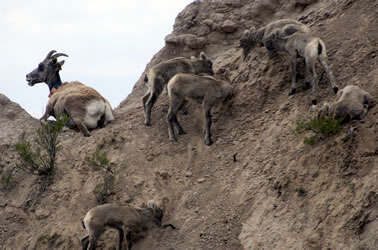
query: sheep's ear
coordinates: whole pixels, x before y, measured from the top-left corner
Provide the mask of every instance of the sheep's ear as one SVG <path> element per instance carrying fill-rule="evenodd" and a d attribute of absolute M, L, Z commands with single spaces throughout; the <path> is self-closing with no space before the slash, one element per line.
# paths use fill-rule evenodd
<path fill-rule="evenodd" d="M 256 32 L 256 28 L 253 26 L 252 26 L 249 31 L 251 35 L 252 34 Z"/>
<path fill-rule="evenodd" d="M 58 62 L 57 63 L 58 69 L 61 70 L 62 69 L 62 65 L 66 62 L 63 60 Z"/>
<path fill-rule="evenodd" d="M 150 208 L 154 209 L 156 206 L 155 201 L 153 200 L 149 200 L 147 203 L 147 207 Z"/>
<path fill-rule="evenodd" d="M 200 54 L 200 57 L 203 61 L 207 61 L 207 58 L 206 54 L 202 51 Z"/>
<path fill-rule="evenodd" d="M 245 30 L 244 33 L 243 37 L 244 36 L 245 37 L 249 37 L 250 35 L 250 30 Z"/>
<path fill-rule="evenodd" d="M 192 56 L 189 58 L 193 61 L 196 61 L 198 59 L 194 56 Z"/>

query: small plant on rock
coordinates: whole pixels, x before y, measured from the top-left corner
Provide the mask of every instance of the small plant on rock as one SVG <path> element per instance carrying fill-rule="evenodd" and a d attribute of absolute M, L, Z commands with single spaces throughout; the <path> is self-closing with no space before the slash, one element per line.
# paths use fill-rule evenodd
<path fill-rule="evenodd" d="M 106 172 L 103 177 L 103 183 L 99 184 L 94 188 L 93 193 L 95 195 L 97 204 L 103 204 L 107 203 L 109 197 L 112 193 L 114 182 L 114 172 L 111 165 L 106 153 L 99 150 L 96 150 L 92 155 L 91 157 L 87 158 L 89 164 L 94 167 L 98 169 L 104 169 Z"/>
<path fill-rule="evenodd" d="M 37 129 L 36 133 L 37 133 L 34 139 L 34 143 L 31 143 L 27 138 L 26 133 L 23 133 L 18 142 L 14 145 L 17 152 L 20 158 L 20 164 L 17 164 L 17 167 L 24 171 L 35 175 L 47 177 L 50 180 L 52 180 L 55 174 L 56 166 L 56 156 L 58 151 L 61 150 L 59 143 L 58 137 L 62 130 L 64 126 L 68 121 L 69 117 L 65 116 L 53 122 L 41 123 L 41 127 Z"/>
<path fill-rule="evenodd" d="M 304 143 L 309 145 L 313 145 L 323 139 L 337 134 L 342 131 L 342 119 L 326 118 L 322 118 L 318 119 L 314 118 L 307 120 L 299 120 L 296 122 L 296 126 L 295 130 L 297 134 L 301 134 L 308 131 L 312 132 L 312 136 L 305 136 Z"/>

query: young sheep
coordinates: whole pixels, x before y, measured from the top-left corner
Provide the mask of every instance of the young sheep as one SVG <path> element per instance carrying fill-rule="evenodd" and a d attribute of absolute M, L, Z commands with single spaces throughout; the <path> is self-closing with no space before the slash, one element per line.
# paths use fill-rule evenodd
<path fill-rule="evenodd" d="M 349 85 L 340 90 L 337 94 L 336 101 L 331 104 L 327 103 L 328 102 L 324 103 L 322 108 L 318 112 L 318 119 L 325 117 L 331 117 L 336 119 L 340 118 L 344 118 L 345 120 L 356 119 L 362 119 L 366 114 L 370 105 L 372 104 L 370 94 L 357 86 L 353 85 Z"/>
<path fill-rule="evenodd" d="M 285 29 L 286 34 L 284 35 L 286 36 L 290 35 L 298 31 L 307 32 L 311 32 L 309 28 L 305 25 L 293 19 L 282 19 L 273 21 L 262 27 L 257 30 L 255 27 L 252 27 L 248 30 L 246 30 L 240 40 L 240 46 L 243 50 L 244 60 L 250 52 L 257 46 L 261 47 L 264 46 L 268 49 L 269 57 L 271 58 L 275 55 L 277 51 L 271 48 L 269 49 L 266 45 L 267 41 L 269 43 L 269 39 L 272 33 L 274 33 L 277 29 L 281 29 L 290 24 L 290 29 Z"/>
<path fill-rule="evenodd" d="M 50 115 L 58 118 L 66 113 L 70 118 L 69 122 L 65 125 L 73 129 L 77 128 L 82 132 L 84 136 L 90 136 L 88 128 L 92 129 L 105 126 L 109 122 L 114 120 L 112 109 L 108 101 L 95 90 L 76 81 L 62 83 L 59 73 L 65 60 L 57 62 L 57 58 L 61 56 L 67 56 L 66 54 L 58 53 L 54 49 L 47 54 L 45 59 L 41 62 L 37 68 L 25 76 L 29 86 L 33 86 L 38 83 L 45 82 L 48 86 L 50 90 L 49 99 L 44 115 L 40 118 L 45 121 Z"/>
<path fill-rule="evenodd" d="M 156 65 L 150 69 L 146 75 L 144 80 L 148 83 L 148 91 L 142 99 L 144 108 L 145 119 L 144 124 L 150 127 L 151 123 L 151 110 L 158 97 L 161 93 L 168 82 L 175 74 L 180 73 L 187 73 L 196 74 L 205 73 L 213 75 L 212 62 L 210 59 L 208 59 L 204 52 L 201 52 L 199 59 L 193 56 L 189 59 L 183 57 L 179 57 L 162 62 Z"/>
<path fill-rule="evenodd" d="M 230 100 L 234 93 L 227 74 L 226 76 L 227 80 L 217 80 L 213 77 L 209 76 L 202 76 L 190 74 L 183 74 L 181 73 L 174 76 L 168 83 L 168 93 L 170 100 L 170 107 L 167 115 L 169 138 L 170 141 L 176 141 L 174 133 L 173 124 L 174 122 L 178 130 L 178 134 L 184 134 L 184 131 L 177 119 L 177 113 L 185 99 L 190 99 L 202 104 L 204 115 L 205 127 L 204 131 L 205 135 L 204 140 L 206 145 L 210 146 L 212 144 L 210 128 L 212 123 L 211 118 L 211 110 L 213 106 L 223 101 Z"/>
<path fill-rule="evenodd" d="M 312 93 L 313 97 L 312 102 L 313 106 L 317 104 L 317 76 L 315 68 L 315 63 L 319 60 L 322 66 L 329 78 L 333 90 L 336 94 L 338 90 L 332 71 L 329 68 L 327 62 L 327 56 L 325 44 L 321 39 L 312 35 L 311 32 L 306 32 L 298 31 L 288 36 L 287 30 L 292 30 L 293 26 L 290 24 L 281 29 L 277 29 L 267 39 L 270 41 L 266 45 L 268 49 L 284 51 L 288 53 L 290 57 L 291 75 L 291 89 L 288 95 L 293 95 L 296 91 L 296 60 L 298 56 L 303 57 L 306 65 L 305 70 L 305 86 L 308 85 L 308 78 L 311 77 L 310 81 L 312 88 Z"/>
<path fill-rule="evenodd" d="M 82 221 L 83 227 L 89 233 L 81 239 L 82 249 L 84 250 L 89 249 L 91 250 L 96 248 L 97 241 L 107 226 L 118 230 L 119 236 L 118 235 L 117 249 L 122 249 L 122 242 L 125 241 L 124 245 L 126 250 L 130 250 L 132 245 L 131 238 L 132 232 L 147 228 L 151 225 L 155 225 L 158 227 L 170 227 L 175 230 L 175 227 L 171 224 L 162 225 L 163 211 L 162 209 L 158 207 L 154 201 L 149 201 L 146 208 L 137 208 L 127 205 L 105 204 L 97 206 L 89 210 Z"/>

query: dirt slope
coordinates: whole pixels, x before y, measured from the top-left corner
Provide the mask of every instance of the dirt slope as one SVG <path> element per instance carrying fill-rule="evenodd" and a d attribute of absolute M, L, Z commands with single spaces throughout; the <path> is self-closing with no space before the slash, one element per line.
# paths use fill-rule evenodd
<path fill-rule="evenodd" d="M 378 105 L 374 106 L 363 120 L 347 124 L 341 133 L 312 146 L 303 144 L 303 138 L 295 134 L 294 129 L 297 120 L 312 116 L 310 91 L 303 91 L 299 88 L 296 95 L 288 97 L 290 77 L 288 58 L 284 53 L 270 60 L 263 48 L 255 49 L 244 62 L 238 47 L 240 37 L 245 29 L 253 25 L 260 26 L 274 19 L 292 17 L 305 23 L 326 42 L 330 66 L 340 87 L 355 84 L 370 92 L 375 101 L 378 97 L 377 41 L 378 37 L 378 6 L 375 0 L 357 1 L 342 0 L 328 1 L 249 1 L 241 0 L 211 1 L 196 1 L 183 10 L 176 19 L 173 33 L 166 37 L 166 46 L 157 53 L 146 68 L 171 57 L 198 55 L 202 49 L 213 60 L 215 69 L 228 66 L 237 94 L 230 104 L 214 108 L 212 130 L 214 145 L 210 147 L 204 145 L 202 135 L 202 113 L 198 105 L 190 103 L 188 116 L 178 116 L 187 134 L 178 137 L 178 143 L 169 143 L 165 118 L 168 108 L 167 96 L 163 94 L 153 109 L 151 127 L 144 126 L 141 99 L 146 90 L 141 77 L 130 96 L 115 109 L 116 121 L 105 128 L 93 131 L 89 139 L 73 131 L 65 131 L 61 137 L 63 148 L 58 157 L 58 170 L 54 183 L 44 191 L 40 189 L 39 179 L 18 171 L 10 188 L 0 190 L 0 246 L 4 249 L 75 249 L 80 248 L 79 239 L 85 232 L 81 225 L 81 220 L 87 210 L 95 205 L 95 198 L 92 192 L 96 185 L 102 183 L 104 172 L 91 167 L 86 159 L 97 150 L 107 153 L 116 172 L 114 189 L 110 201 L 140 206 L 148 199 L 168 200 L 164 221 L 176 225 L 179 230 L 153 229 L 134 244 L 134 249 L 375 249 L 378 245 L 378 123 Z M 0 135 L 0 171 L 4 172 L 16 165 L 17 159 L 11 145 L 25 129 L 37 126 L 38 122 L 5 97 L 0 96 L 0 107 L 11 111 L 0 113 L 1 130 Z M 321 104 L 334 98 L 328 80 L 324 77 L 320 80 Z M 108 230 L 99 243 L 100 249 L 114 249 L 116 231 Z M 303 74 L 298 74 L 299 87 L 303 82 Z"/>

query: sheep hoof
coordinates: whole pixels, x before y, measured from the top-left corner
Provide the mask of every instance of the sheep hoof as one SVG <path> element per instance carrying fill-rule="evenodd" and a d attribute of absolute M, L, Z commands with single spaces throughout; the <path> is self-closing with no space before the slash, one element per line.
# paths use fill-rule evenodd
<path fill-rule="evenodd" d="M 151 122 L 147 121 L 146 121 L 143 123 L 147 126 L 151 126 Z"/>
<path fill-rule="evenodd" d="M 294 88 L 295 89 L 291 89 L 288 94 L 290 96 L 295 94 L 296 93 L 296 89 Z"/>
<path fill-rule="evenodd" d="M 177 142 L 177 139 L 175 138 L 170 138 L 169 141 L 172 142 Z"/>
<path fill-rule="evenodd" d="M 334 87 L 333 90 L 336 95 L 339 89 L 338 88 L 338 87 Z"/>
<path fill-rule="evenodd" d="M 88 133 L 84 133 L 82 134 L 86 137 L 90 137 L 90 134 Z"/>
<path fill-rule="evenodd" d="M 177 134 L 182 135 L 187 133 L 183 130 L 177 132 L 179 133 Z"/>
<path fill-rule="evenodd" d="M 312 101 L 312 105 L 317 105 L 317 99 L 313 99 Z"/>
<path fill-rule="evenodd" d="M 210 140 L 205 140 L 205 144 L 208 146 L 210 146 L 214 143 Z"/>

